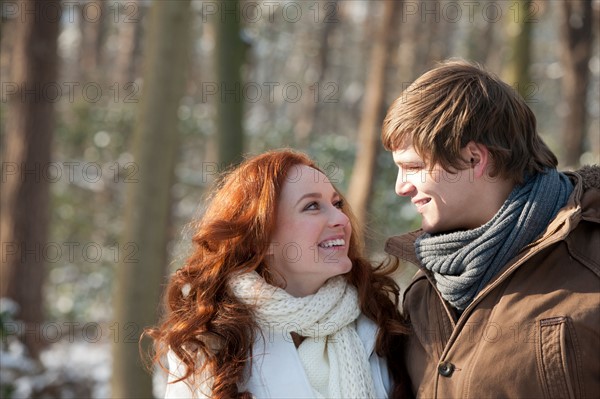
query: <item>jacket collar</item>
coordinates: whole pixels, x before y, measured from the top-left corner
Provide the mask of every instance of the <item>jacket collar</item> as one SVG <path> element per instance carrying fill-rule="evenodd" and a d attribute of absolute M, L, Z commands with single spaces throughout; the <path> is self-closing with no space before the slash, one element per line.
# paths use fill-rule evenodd
<path fill-rule="evenodd" d="M 420 229 L 398 236 L 394 236 L 388 239 L 385 244 L 385 252 L 398 258 L 404 261 L 406 261 L 420 267 L 420 263 L 416 255 L 414 244 L 417 238 L 425 232 L 421 229 Z"/>

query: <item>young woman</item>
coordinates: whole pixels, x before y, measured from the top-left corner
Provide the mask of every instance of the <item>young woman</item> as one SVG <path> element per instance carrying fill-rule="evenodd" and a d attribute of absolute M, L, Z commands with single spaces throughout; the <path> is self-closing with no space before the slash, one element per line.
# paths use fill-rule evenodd
<path fill-rule="evenodd" d="M 349 209 L 343 198 L 313 161 L 303 154 L 288 149 L 270 152 L 248 159 L 221 180 L 194 235 L 195 250 L 187 262 L 171 279 L 166 298 L 169 312 L 161 327 L 149 331 L 156 344 L 155 360 L 159 363 L 167 352 L 169 375 L 166 398 L 243 398 L 330 397 L 341 398 L 402 397 L 407 384 L 401 361 L 401 341 L 408 330 L 397 310 L 398 288 L 389 275 L 396 265 L 374 267 L 362 257 L 362 246 Z"/>

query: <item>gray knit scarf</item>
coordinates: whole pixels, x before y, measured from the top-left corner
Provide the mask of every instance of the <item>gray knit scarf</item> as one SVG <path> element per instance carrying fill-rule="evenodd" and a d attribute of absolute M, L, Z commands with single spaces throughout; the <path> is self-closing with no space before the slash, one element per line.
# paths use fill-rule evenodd
<path fill-rule="evenodd" d="M 523 184 L 516 186 L 495 216 L 485 225 L 471 230 L 432 235 L 425 233 L 415 241 L 416 254 L 424 268 L 432 272 L 442 297 L 458 310 L 464 310 L 489 281 L 514 257 L 527 245 L 532 242 L 546 229 L 550 222 L 567 202 L 574 187 L 567 176 L 554 169 L 548 169 L 543 173 L 538 173 L 527 178 Z"/>

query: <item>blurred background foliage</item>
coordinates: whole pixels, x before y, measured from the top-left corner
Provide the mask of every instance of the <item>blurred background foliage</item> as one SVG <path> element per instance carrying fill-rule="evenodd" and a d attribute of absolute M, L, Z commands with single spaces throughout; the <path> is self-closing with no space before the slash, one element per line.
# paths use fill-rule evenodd
<path fill-rule="evenodd" d="M 29 316 L 17 293 L 4 288 L 1 295 L 15 300 L 2 308 L 4 360 L 10 356 L 10 332 L 17 338 L 22 329 L 3 321 L 17 319 L 39 326 L 60 323 L 62 341 L 76 335 L 78 340 L 110 352 L 106 345 L 115 344 L 118 353 L 127 321 L 138 323 L 132 333 L 134 346 L 145 323 L 126 315 L 115 317 L 116 284 L 145 286 L 145 270 L 163 278 L 182 264 L 189 250 L 191 222 L 199 216 L 216 175 L 244 155 L 281 147 L 291 147 L 309 153 L 342 191 L 347 194 L 358 157 L 366 155 L 360 137 L 378 141 L 371 155 L 368 178 L 357 183 L 353 190 L 371 193 L 362 211 L 370 257 L 381 259 L 385 237 L 418 228 L 420 223 L 410 202 L 397 197 L 393 190 L 397 170 L 378 142 L 379 128 L 387 107 L 416 77 L 443 59 L 461 57 L 482 63 L 520 91 L 537 116 L 540 133 L 559 157 L 561 169 L 600 161 L 600 56 L 598 46 L 599 0 L 507 1 L 365 1 L 355 0 L 254 2 L 243 0 L 180 2 L 179 11 L 190 19 L 178 37 L 169 30 L 163 0 L 87 0 L 55 2 L 62 11 L 59 18 L 50 18 L 39 1 L 1 1 L 2 16 L 0 70 L 2 77 L 1 139 L 3 150 L 3 195 L 13 190 L 9 179 L 34 180 L 32 195 L 46 183 L 49 202 L 39 206 L 48 215 L 47 230 L 37 238 L 37 256 L 13 250 L 7 242 L 26 246 L 30 236 L 17 240 L 3 232 L 3 281 L 26 279 L 22 273 L 4 274 L 8 269 L 39 271 L 41 296 L 41 316 Z M 157 140 L 145 132 L 168 115 L 175 100 L 174 125 L 163 135 L 178 135 L 172 168 L 158 150 L 152 162 L 172 169 L 173 180 L 165 181 L 168 215 L 161 240 L 167 255 L 152 264 L 139 265 L 135 281 L 117 281 L 116 274 L 147 251 L 136 234 L 126 235 L 126 202 L 147 178 L 134 141 Z M 41 72 L 33 71 L 25 81 L 15 77 L 26 68 L 17 54 L 23 42 L 19 39 L 34 14 L 37 23 L 58 24 L 55 83 L 59 88 L 41 85 L 28 95 L 22 89 Z M 21 117 L 39 120 L 51 133 L 50 163 L 34 159 L 40 169 L 33 175 L 23 175 L 9 143 L 26 136 L 9 123 Z M 181 96 L 152 108 L 144 96 L 151 84 L 158 93 L 171 82 L 148 82 L 149 52 L 160 47 L 147 38 L 166 39 L 175 47 L 181 44 L 185 63 L 155 53 L 157 68 L 165 68 L 173 80 L 183 79 Z M 39 349 L 32 348 L 25 338 L 23 357 L 49 369 L 42 354 L 57 345 L 38 333 Z M 147 390 L 125 389 L 118 384 L 149 385 L 150 378 L 134 380 L 127 370 L 122 382 L 113 383 L 113 392 L 147 397 Z M 53 121 L 46 124 L 41 113 L 25 112 L 17 106 L 32 102 L 33 106 L 50 105 Z M 18 208 L 27 214 L 26 201 L 2 201 L 3 224 Z M 150 215 L 143 215 L 145 200 L 135 208 L 149 235 L 157 228 Z M 17 391 L 32 397 L 41 392 L 3 382 L 7 397 Z M 83 327 L 91 323 L 102 332 L 98 341 L 87 339 Z M 88 384 L 109 384 L 110 372 L 100 377 L 81 377 Z M 158 297 L 149 296 L 151 319 L 158 320 Z M 110 397 L 110 388 L 95 388 L 90 395 Z M 26 146 L 37 146 L 36 136 L 46 132 L 33 132 Z M 407 268 L 399 279 L 403 285 L 413 271 Z M 64 328 L 66 322 L 78 323 L 75 332 Z M 386 46 L 382 57 L 375 54 L 378 46 Z M 9 173 L 8 165 L 17 165 L 17 175 Z M 383 23 L 391 11 L 391 23 Z M 43 72 L 45 57 L 38 66 Z"/>

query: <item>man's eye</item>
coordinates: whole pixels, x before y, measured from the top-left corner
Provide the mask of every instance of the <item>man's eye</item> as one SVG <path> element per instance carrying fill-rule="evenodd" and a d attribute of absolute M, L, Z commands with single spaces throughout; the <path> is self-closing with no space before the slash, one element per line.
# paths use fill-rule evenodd
<path fill-rule="evenodd" d="M 417 171 L 422 169 L 422 166 L 420 165 L 403 165 L 402 168 L 403 170 L 408 171 Z"/>

